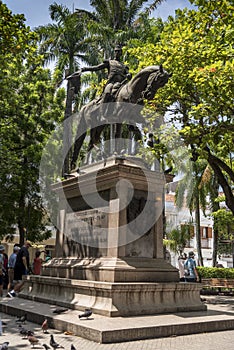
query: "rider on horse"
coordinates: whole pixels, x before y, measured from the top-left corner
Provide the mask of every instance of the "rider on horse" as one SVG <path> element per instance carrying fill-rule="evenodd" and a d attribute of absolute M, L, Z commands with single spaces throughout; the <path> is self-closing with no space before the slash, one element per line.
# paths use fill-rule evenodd
<path fill-rule="evenodd" d="M 75 78 L 75 76 L 79 75 L 83 72 L 88 71 L 96 71 L 104 69 L 108 69 L 108 79 L 103 91 L 102 96 L 101 102 L 105 103 L 106 102 L 115 102 L 115 96 L 120 87 L 124 84 L 129 80 L 130 80 L 132 76 L 129 72 L 128 67 L 121 62 L 122 50 L 121 46 L 117 45 L 114 50 L 115 55 L 113 59 L 108 59 L 104 60 L 101 64 L 95 66 L 89 67 L 84 67 L 67 78 L 67 79 L 71 78 Z"/>

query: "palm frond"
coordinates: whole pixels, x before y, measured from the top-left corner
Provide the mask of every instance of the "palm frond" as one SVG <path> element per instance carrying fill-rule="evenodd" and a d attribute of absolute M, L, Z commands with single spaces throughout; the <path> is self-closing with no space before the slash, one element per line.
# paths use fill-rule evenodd
<path fill-rule="evenodd" d="M 70 11 L 69 10 L 66 6 L 57 4 L 55 1 L 54 3 L 49 6 L 49 10 L 51 19 L 55 21 L 59 24 L 60 24 L 65 21 L 68 16 L 70 15 Z"/>
<path fill-rule="evenodd" d="M 148 17 L 158 6 L 159 5 L 164 1 L 162 0 L 155 0 L 157 1 L 153 1 L 153 3 L 151 3 L 145 10 L 144 12 Z"/>

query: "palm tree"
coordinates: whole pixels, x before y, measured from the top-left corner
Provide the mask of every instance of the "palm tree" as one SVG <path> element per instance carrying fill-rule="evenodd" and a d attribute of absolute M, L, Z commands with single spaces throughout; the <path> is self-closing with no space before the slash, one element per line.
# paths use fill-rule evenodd
<path fill-rule="evenodd" d="M 122 44 L 131 38 L 142 35 L 142 29 L 140 25 L 140 16 L 144 13 L 145 17 L 149 17 L 150 13 L 164 0 L 156 0 L 152 1 L 146 0 L 90 0 L 90 4 L 95 10 L 92 12 L 81 9 L 76 9 L 76 13 L 78 17 L 83 16 L 87 17 L 88 26 L 93 39 L 103 51 L 104 55 L 107 57 L 111 56 L 114 42 L 117 42 Z"/>
<path fill-rule="evenodd" d="M 199 188 L 204 187 L 204 188 L 209 196 L 210 208 L 212 214 L 220 209 L 220 205 L 218 200 L 217 200 L 219 196 L 219 187 L 218 180 L 215 174 L 212 170 L 208 163 L 203 173 L 199 187 Z M 214 268 L 216 266 L 217 258 L 218 247 L 219 229 L 219 225 L 218 220 L 216 216 L 213 217 L 214 222 L 213 227 L 213 245 L 212 260 L 212 264 Z"/>
<path fill-rule="evenodd" d="M 186 225 L 184 225 L 180 227 L 179 226 L 173 229 L 166 234 L 166 238 L 162 239 L 165 246 L 169 247 L 170 250 L 179 255 L 183 255 L 182 254 L 186 245 L 190 240 L 191 239 L 190 224 Z"/>
<path fill-rule="evenodd" d="M 71 74 L 79 68 L 81 61 L 91 63 L 89 54 L 92 46 L 87 37 L 84 22 L 81 17 L 77 20 L 77 16 L 73 13 L 65 6 L 54 3 L 49 6 L 50 17 L 55 23 L 37 27 L 35 31 L 39 36 L 39 52 L 43 54 L 45 58 L 44 64 L 55 63 L 55 69 L 58 73 L 58 86 L 63 82 L 63 77 Z M 70 168 L 70 148 L 72 136 L 72 126 L 68 119 L 72 114 L 72 107 L 74 96 L 74 92 L 70 81 L 67 82 L 67 94 L 64 118 L 64 138 L 63 142 L 64 156 L 63 174 L 69 172 Z"/>
<path fill-rule="evenodd" d="M 203 266 L 203 260 L 201 247 L 200 224 L 200 209 L 205 211 L 207 207 L 207 202 L 206 200 L 207 192 L 204 186 L 200 186 L 205 169 L 206 169 L 207 163 L 203 163 L 197 160 L 191 163 L 191 170 L 187 171 L 185 176 L 179 183 L 176 190 L 176 204 L 178 208 L 182 208 L 184 204 L 186 198 L 186 205 L 189 209 L 192 214 L 193 210 L 195 214 L 195 234 L 197 247 L 198 259 L 201 266 Z"/>

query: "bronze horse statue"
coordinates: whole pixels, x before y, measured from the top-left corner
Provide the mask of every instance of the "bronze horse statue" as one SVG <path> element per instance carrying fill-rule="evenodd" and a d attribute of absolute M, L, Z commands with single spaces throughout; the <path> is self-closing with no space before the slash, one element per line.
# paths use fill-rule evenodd
<path fill-rule="evenodd" d="M 138 104 L 143 105 L 145 99 L 148 100 L 153 100 L 157 90 L 165 85 L 172 74 L 163 69 L 162 65 L 159 66 L 155 65 L 153 66 L 149 66 L 143 69 L 138 73 L 127 83 L 120 87 L 115 97 L 115 102 L 109 103 L 102 103 L 102 99 L 99 97 L 82 107 L 79 113 L 79 121 L 72 159 L 72 168 L 74 168 L 87 132 L 87 129 L 90 128 L 90 140 L 88 148 L 89 152 L 99 140 L 102 132 L 106 125 L 114 122 L 117 126 L 115 137 L 116 138 L 120 137 L 121 129 L 121 123 L 126 119 L 124 111 L 124 106 L 128 103 L 135 105 Z M 127 114 L 127 123 L 132 117 L 133 123 L 142 123 L 145 121 L 141 114 L 136 115 L 135 111 L 133 109 L 133 116 L 129 115 L 131 108 L 128 107 Z"/>

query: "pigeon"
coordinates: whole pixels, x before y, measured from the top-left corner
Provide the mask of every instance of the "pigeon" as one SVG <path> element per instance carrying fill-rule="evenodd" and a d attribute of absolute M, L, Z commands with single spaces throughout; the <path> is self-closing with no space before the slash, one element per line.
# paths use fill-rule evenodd
<path fill-rule="evenodd" d="M 34 347 L 34 345 L 38 344 L 39 340 L 39 339 L 34 336 L 32 331 L 28 331 L 28 339 L 32 346 Z"/>
<path fill-rule="evenodd" d="M 34 332 L 28 330 L 23 327 L 20 329 L 20 334 L 24 337 L 22 338 L 26 338 L 28 336 L 28 332 L 30 332 L 30 335 L 34 335 Z"/>
<path fill-rule="evenodd" d="M 42 327 L 43 333 L 48 333 L 48 321 L 46 317 L 43 323 L 42 322 Z"/>
<path fill-rule="evenodd" d="M 71 350 L 76 350 L 76 349 L 72 343 L 71 346 Z"/>
<path fill-rule="evenodd" d="M 80 320 L 81 318 L 85 318 L 88 319 L 92 314 L 92 313 L 91 309 L 85 309 L 85 312 L 83 314 L 79 315 Z"/>
<path fill-rule="evenodd" d="M 16 323 L 25 323 L 25 322 L 27 319 L 27 314 L 22 315 L 24 316 L 17 317 Z"/>
<path fill-rule="evenodd" d="M 58 348 L 65 348 L 59 344 L 55 342 L 53 335 L 50 336 L 51 340 L 50 338 L 50 344 L 51 346 L 54 350 Z"/>
<path fill-rule="evenodd" d="M 51 349 L 47 344 L 43 344 L 43 347 L 47 350 Z"/>
<path fill-rule="evenodd" d="M 75 176 L 77 175 L 73 174 L 64 173 L 64 178 L 67 179 L 77 177 Z"/>
<path fill-rule="evenodd" d="M 86 172 L 82 170 L 81 170 L 78 168 L 75 170 L 78 175 L 82 175 L 87 173 Z"/>
<path fill-rule="evenodd" d="M 53 310 L 53 313 L 60 314 L 67 311 L 69 309 L 65 308 L 55 308 L 57 309 Z"/>
<path fill-rule="evenodd" d="M 9 342 L 4 342 L 4 343 L 0 345 L 0 350 L 8 350 L 8 348 Z"/>

